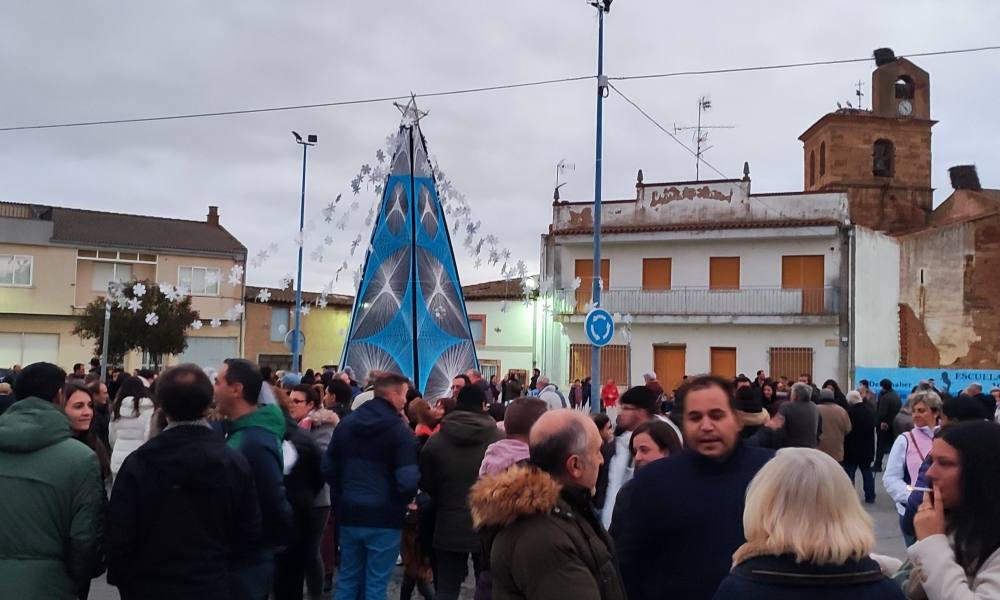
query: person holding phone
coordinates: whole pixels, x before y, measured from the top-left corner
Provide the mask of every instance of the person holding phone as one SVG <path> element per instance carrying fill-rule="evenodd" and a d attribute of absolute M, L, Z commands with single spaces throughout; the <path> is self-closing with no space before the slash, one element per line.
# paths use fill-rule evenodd
<path fill-rule="evenodd" d="M 976 421 L 947 428 L 934 440 L 931 453 L 932 463 L 926 474 L 934 492 L 926 493 L 914 519 L 917 542 L 906 550 L 915 567 L 906 584 L 907 597 L 925 597 L 929 600 L 968 600 L 1000 597 L 1000 470 L 996 466 L 996 457 L 1000 450 L 1000 424 L 984 421 Z"/>

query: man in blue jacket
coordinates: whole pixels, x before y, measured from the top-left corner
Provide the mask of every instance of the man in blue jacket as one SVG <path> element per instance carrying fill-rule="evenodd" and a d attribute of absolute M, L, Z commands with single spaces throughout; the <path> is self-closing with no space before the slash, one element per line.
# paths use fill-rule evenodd
<path fill-rule="evenodd" d="M 262 532 L 260 542 L 245 563 L 237 569 L 232 578 L 232 597 L 265 600 L 271 591 L 274 572 L 274 556 L 277 549 L 287 543 L 293 520 L 291 507 L 286 497 L 283 472 L 282 443 L 285 433 L 285 418 L 276 404 L 258 404 L 264 381 L 256 364 L 244 359 L 227 359 L 216 377 L 214 396 L 219 413 L 229 420 L 224 424 L 227 446 L 243 454 L 253 474 L 257 499 L 260 509 Z"/>
<path fill-rule="evenodd" d="M 416 494 L 419 477 L 415 436 L 401 417 L 409 381 L 399 374 L 385 374 L 375 381 L 373 398 L 344 418 L 335 430 L 324 459 L 323 471 L 330 488 L 331 502 L 340 527 L 341 564 L 336 587 L 335 599 L 355 600 L 363 589 L 365 597 L 385 598 L 389 578 L 399 552 L 402 523 L 408 505 Z"/>

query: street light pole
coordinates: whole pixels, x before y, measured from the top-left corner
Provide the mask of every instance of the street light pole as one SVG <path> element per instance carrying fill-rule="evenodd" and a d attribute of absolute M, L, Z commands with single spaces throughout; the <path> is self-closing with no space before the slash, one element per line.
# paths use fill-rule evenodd
<path fill-rule="evenodd" d="M 110 323 L 112 298 L 116 289 L 115 282 L 109 281 L 107 291 L 105 302 L 105 306 L 104 325 L 102 337 L 102 351 L 100 377 L 100 382 L 106 382 L 109 351 L 108 347 L 109 339 L 109 331 Z"/>
<path fill-rule="evenodd" d="M 593 0 L 590 4 L 597 9 L 599 26 L 597 69 L 596 145 L 595 172 L 595 185 L 593 215 L 594 251 L 593 260 L 592 304 L 595 308 L 600 306 L 601 298 L 601 228 L 602 206 L 602 148 L 603 126 L 603 100 L 607 90 L 608 81 L 603 70 L 604 20 L 605 13 L 609 12 L 612 0 Z M 601 365 L 601 347 L 592 344 L 591 379 L 591 410 L 595 413 L 602 412 L 603 407 L 599 391 L 601 387 L 600 369 Z M 596 403 L 593 390 L 598 390 Z"/>
<path fill-rule="evenodd" d="M 301 352 L 300 343 L 302 336 L 301 328 L 302 294 L 302 274 L 304 235 L 304 216 L 306 181 L 307 151 L 309 147 L 315 145 L 318 139 L 316 135 L 309 134 L 305 140 L 297 133 L 293 131 L 292 133 L 296 140 L 303 148 L 299 230 L 295 303 L 295 324 L 291 340 L 292 362 L 292 371 L 298 373 L 300 369 L 300 356 Z"/>

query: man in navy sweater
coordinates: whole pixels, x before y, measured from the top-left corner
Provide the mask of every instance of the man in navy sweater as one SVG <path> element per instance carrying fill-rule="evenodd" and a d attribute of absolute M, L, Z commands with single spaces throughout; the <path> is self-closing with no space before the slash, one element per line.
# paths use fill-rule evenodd
<path fill-rule="evenodd" d="M 633 504 L 622 524 L 618 550 L 622 576 L 630 600 L 681 598 L 688 600 L 711 599 L 720 583 L 730 570 L 733 552 L 745 541 L 742 523 L 746 488 L 757 472 L 774 454 L 770 450 L 746 446 L 740 440 L 740 423 L 736 415 L 731 384 L 722 378 L 705 375 L 689 379 L 676 393 L 676 401 L 681 409 L 686 450 L 682 453 L 651 463 L 638 473 L 634 481 Z"/>
<path fill-rule="evenodd" d="M 399 551 L 402 526 L 407 507 L 417 492 L 419 472 L 415 437 L 400 415 L 405 403 L 409 380 L 396 374 L 385 374 L 375 381 L 374 397 L 344 418 L 335 430 L 324 459 L 323 474 L 329 485 L 334 514 L 340 526 L 341 566 L 337 579 L 335 599 L 355 600 L 361 593 L 368 598 L 383 598 Z"/>

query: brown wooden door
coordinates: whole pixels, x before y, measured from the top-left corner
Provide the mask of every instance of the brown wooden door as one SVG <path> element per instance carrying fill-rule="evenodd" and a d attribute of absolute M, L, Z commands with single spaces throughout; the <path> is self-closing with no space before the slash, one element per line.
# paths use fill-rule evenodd
<path fill-rule="evenodd" d="M 642 286 L 643 290 L 669 290 L 671 286 L 671 280 L 672 262 L 670 258 L 644 258 L 642 264 Z"/>
<path fill-rule="evenodd" d="M 712 347 L 710 350 L 710 364 L 711 374 L 731 379 L 735 379 L 736 373 L 736 348 L 728 347 Z"/>
<path fill-rule="evenodd" d="M 681 383 L 686 372 L 686 346 L 654 346 L 654 370 L 662 387 L 667 394 L 672 393 Z"/>
<path fill-rule="evenodd" d="M 823 255 L 791 255 L 782 257 L 782 287 L 786 289 L 802 289 L 802 314 L 821 314 L 825 312 L 824 292 L 825 276 Z"/>
<path fill-rule="evenodd" d="M 740 288 L 740 257 L 710 257 L 709 287 L 713 290 L 736 290 Z"/>
<path fill-rule="evenodd" d="M 577 259 L 575 262 L 575 277 L 581 278 L 581 286 L 576 290 L 576 312 L 581 313 L 585 312 L 585 305 L 590 302 L 592 296 L 593 276 L 593 259 Z M 604 290 L 608 290 L 610 275 L 610 259 L 601 259 L 601 278 Z"/>

